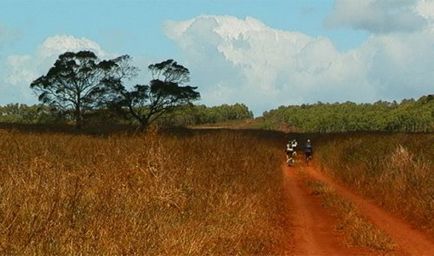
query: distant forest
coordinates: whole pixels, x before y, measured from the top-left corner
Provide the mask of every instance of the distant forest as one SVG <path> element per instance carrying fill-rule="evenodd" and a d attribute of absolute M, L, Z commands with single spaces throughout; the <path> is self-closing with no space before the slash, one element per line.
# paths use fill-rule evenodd
<path fill-rule="evenodd" d="M 261 127 L 268 129 L 282 129 L 282 125 L 286 126 L 285 128 L 293 131 L 326 133 L 331 132 L 366 131 L 420 132 L 434 132 L 434 95 L 421 96 L 418 100 L 410 99 L 403 100 L 399 103 L 395 101 L 391 102 L 379 101 L 372 104 L 358 104 L 350 102 L 340 103 L 323 103 L 283 106 L 263 113 L 261 120 Z"/>
<path fill-rule="evenodd" d="M 155 122 L 162 126 L 187 126 L 194 125 L 218 123 L 235 120 L 253 119 L 253 114 L 246 105 L 237 103 L 232 105 L 223 104 L 219 106 L 209 107 L 202 105 L 180 106 L 173 111 L 162 116 Z M 41 104 L 34 105 L 16 104 L 8 104 L 0 107 L 0 122 L 7 123 L 34 124 L 57 124 L 74 123 L 70 116 L 60 114 L 56 111 L 53 111 L 48 107 Z M 97 109 L 87 113 L 85 117 L 86 125 L 130 124 L 138 124 L 134 120 L 128 119 L 120 115 L 116 115 L 111 111 L 103 109 Z"/>
<path fill-rule="evenodd" d="M 406 99 L 399 102 L 392 102 L 380 101 L 373 103 L 356 104 L 351 102 L 339 103 L 321 103 L 284 106 L 265 112 L 252 123 L 252 128 L 271 129 L 282 129 L 297 132 L 315 132 L 326 133 L 333 132 L 366 131 L 415 132 L 434 132 L 434 95 L 427 95 L 416 100 L 412 99 Z M 179 106 L 171 112 L 163 115 L 155 122 L 161 126 L 191 126 L 205 124 L 211 124 L 237 120 L 253 120 L 253 114 L 246 105 L 237 103 L 232 105 L 224 105 L 209 107 L 202 105 Z M 73 123 L 70 117 L 53 112 L 47 107 L 43 105 L 8 104 L 0 107 L 0 122 L 7 123 L 40 124 Z M 133 121 L 103 109 L 97 109 L 86 114 L 86 125 L 133 124 L 138 124 Z"/>

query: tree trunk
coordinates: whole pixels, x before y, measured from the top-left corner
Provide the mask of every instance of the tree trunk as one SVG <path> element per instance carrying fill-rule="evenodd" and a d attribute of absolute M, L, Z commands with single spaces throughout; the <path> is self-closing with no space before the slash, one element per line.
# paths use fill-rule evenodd
<path fill-rule="evenodd" d="M 81 109 L 79 104 L 77 104 L 75 110 L 74 114 L 75 120 L 75 128 L 77 129 L 81 129 L 82 125 L 82 120 Z"/>
<path fill-rule="evenodd" d="M 148 121 L 143 119 L 141 119 L 139 120 L 140 124 L 140 125 L 138 129 L 141 131 L 145 131 L 147 129 L 148 125 Z"/>

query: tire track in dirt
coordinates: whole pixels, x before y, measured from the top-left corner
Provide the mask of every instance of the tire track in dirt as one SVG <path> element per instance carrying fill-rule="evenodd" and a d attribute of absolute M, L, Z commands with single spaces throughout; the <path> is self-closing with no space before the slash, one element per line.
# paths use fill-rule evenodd
<path fill-rule="evenodd" d="M 305 188 L 302 180 L 300 176 L 294 168 L 290 168 L 283 166 L 282 168 L 284 179 L 285 192 L 291 202 L 290 207 L 290 216 L 292 224 L 292 229 L 294 236 L 294 250 L 289 254 L 300 255 L 371 255 L 373 253 L 366 249 L 360 248 L 350 248 L 344 245 L 343 240 L 344 236 L 336 231 L 336 220 L 322 207 L 319 199 L 311 195 Z"/>
<path fill-rule="evenodd" d="M 307 167 L 301 167 L 305 172 L 313 178 L 322 181 L 335 190 L 337 194 L 341 196 L 345 199 L 353 202 L 361 214 L 368 218 L 371 222 L 390 236 L 398 246 L 397 253 L 405 255 L 430 256 L 434 255 L 434 242 L 421 232 L 413 228 L 408 224 L 383 210 L 383 209 L 377 206 L 373 203 L 355 194 L 345 187 L 335 182 L 330 178 L 320 172 L 315 167 L 309 166 Z"/>

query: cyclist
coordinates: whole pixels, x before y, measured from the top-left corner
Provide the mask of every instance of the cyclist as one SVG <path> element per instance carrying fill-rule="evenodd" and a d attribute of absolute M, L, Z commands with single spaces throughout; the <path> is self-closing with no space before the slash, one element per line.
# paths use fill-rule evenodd
<path fill-rule="evenodd" d="M 304 150 L 306 161 L 307 163 L 310 160 L 312 160 L 313 150 L 312 145 L 310 139 L 307 139 L 307 142 L 306 142 Z"/>
<path fill-rule="evenodd" d="M 289 140 L 286 146 L 287 161 L 288 165 L 291 165 L 295 163 L 296 149 L 297 144 L 296 140 Z"/>
<path fill-rule="evenodd" d="M 295 153 L 296 151 L 296 149 L 298 144 L 296 140 L 294 138 L 294 141 L 293 139 L 291 143 Z"/>

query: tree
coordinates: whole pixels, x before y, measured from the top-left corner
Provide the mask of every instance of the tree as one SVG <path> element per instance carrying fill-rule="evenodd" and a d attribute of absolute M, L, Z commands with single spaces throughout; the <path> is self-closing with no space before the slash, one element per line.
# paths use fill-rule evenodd
<path fill-rule="evenodd" d="M 169 59 L 160 63 L 153 64 L 148 66 L 153 78 L 148 85 L 135 85 L 131 91 L 127 90 L 123 83 L 122 78 L 116 77 L 111 77 L 105 80 L 107 87 L 111 89 L 111 106 L 125 115 L 130 117 L 139 122 L 143 129 L 163 114 L 173 111 L 176 107 L 190 104 L 191 102 L 200 98 L 200 94 L 196 91 L 197 87 L 188 86 L 183 84 L 190 82 L 190 73 L 188 69 L 173 60 Z"/>
<path fill-rule="evenodd" d="M 99 61 L 96 55 L 90 51 L 81 51 L 76 53 L 72 52 L 68 52 L 61 54 L 46 75 L 40 77 L 32 82 L 30 86 L 39 96 L 39 100 L 43 103 L 63 113 L 71 115 L 75 121 L 76 128 L 80 128 L 83 120 L 83 116 L 85 112 L 93 109 L 103 102 L 106 92 L 106 88 L 102 82 L 103 79 L 109 75 L 116 76 L 113 73 L 119 62 L 122 56 L 116 59 Z"/>

